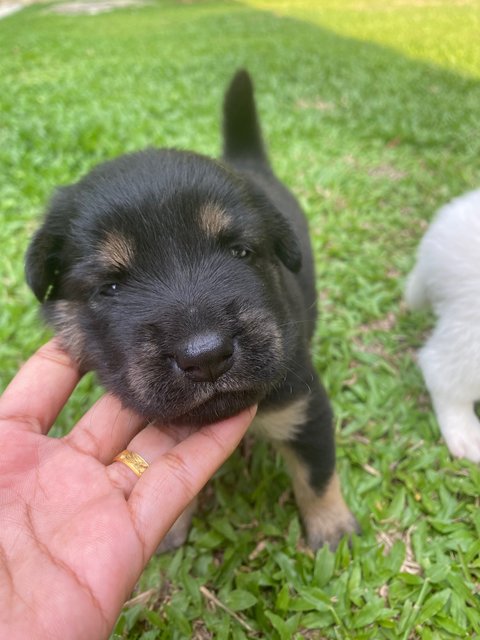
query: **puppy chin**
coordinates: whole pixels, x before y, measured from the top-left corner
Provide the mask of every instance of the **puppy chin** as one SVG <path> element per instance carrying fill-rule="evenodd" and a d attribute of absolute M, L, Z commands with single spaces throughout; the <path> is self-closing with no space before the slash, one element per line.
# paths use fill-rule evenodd
<path fill-rule="evenodd" d="M 150 421 L 162 424 L 168 424 L 176 426 L 202 427 L 229 418 L 258 403 L 265 397 L 266 393 L 258 390 L 243 391 L 218 394 L 207 400 L 193 406 L 186 406 L 184 402 L 168 408 L 164 406 L 157 406 L 153 403 L 139 403 L 135 400 L 129 401 L 128 398 L 123 398 L 124 403 L 141 415 L 146 416 Z"/>
<path fill-rule="evenodd" d="M 263 398 L 265 394 L 260 394 L 254 391 L 246 392 L 233 393 L 216 396 L 191 410 L 178 416 L 171 417 L 168 422 L 174 425 L 186 425 L 200 427 L 220 421 L 229 418 L 254 405 L 259 403 Z"/>

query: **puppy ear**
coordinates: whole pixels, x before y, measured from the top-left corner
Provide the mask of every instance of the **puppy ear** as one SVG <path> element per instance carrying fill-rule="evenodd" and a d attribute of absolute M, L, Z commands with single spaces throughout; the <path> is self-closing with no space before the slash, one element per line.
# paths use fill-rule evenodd
<path fill-rule="evenodd" d="M 274 249 L 277 256 L 290 271 L 296 273 L 300 270 L 302 263 L 302 255 L 300 245 L 296 234 L 293 228 L 282 213 L 271 201 L 264 192 L 259 189 L 256 185 L 250 184 L 249 187 L 251 200 L 259 212 L 261 217 L 265 220 L 267 237 L 272 237 Z"/>
<path fill-rule="evenodd" d="M 59 277 L 62 271 L 62 251 L 68 226 L 72 215 L 71 199 L 68 187 L 58 191 L 52 199 L 44 224 L 35 233 L 27 250 L 25 261 L 25 269 L 26 281 L 39 301 L 43 302 L 47 299 L 55 299 Z"/>
<path fill-rule="evenodd" d="M 26 281 L 39 301 L 43 302 L 55 288 L 56 281 L 59 270 L 57 257 L 58 251 L 59 239 L 49 233 L 47 224 L 46 224 L 36 232 L 30 244 L 26 254 L 25 269 Z"/>
<path fill-rule="evenodd" d="M 298 272 L 302 265 L 302 256 L 297 237 L 292 227 L 278 210 L 275 210 L 275 218 L 273 223 L 274 239 L 274 246 L 276 254 L 287 268 L 294 273 Z"/>

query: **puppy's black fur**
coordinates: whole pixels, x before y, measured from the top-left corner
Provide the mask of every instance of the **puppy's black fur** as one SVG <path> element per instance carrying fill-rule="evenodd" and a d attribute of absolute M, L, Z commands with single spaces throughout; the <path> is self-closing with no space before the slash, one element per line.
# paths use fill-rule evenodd
<path fill-rule="evenodd" d="M 258 402 L 257 429 L 273 439 L 284 452 L 293 475 L 295 492 L 306 524 L 310 544 L 315 547 L 326 541 L 334 545 L 341 534 L 353 530 L 356 523 L 343 502 L 334 470 L 334 445 L 330 405 L 310 360 L 309 343 L 314 330 L 316 311 L 313 263 L 305 218 L 292 194 L 273 175 L 261 137 L 250 78 L 245 71 L 237 72 L 226 94 L 224 108 L 224 153 L 221 161 L 182 151 L 152 149 L 124 156 L 98 166 L 76 184 L 60 189 L 52 199 L 45 221 L 33 239 L 26 257 L 27 281 L 42 304 L 45 316 L 84 369 L 94 369 L 104 385 L 126 404 L 149 419 L 176 424 L 192 424 L 200 426 L 230 416 Z"/>

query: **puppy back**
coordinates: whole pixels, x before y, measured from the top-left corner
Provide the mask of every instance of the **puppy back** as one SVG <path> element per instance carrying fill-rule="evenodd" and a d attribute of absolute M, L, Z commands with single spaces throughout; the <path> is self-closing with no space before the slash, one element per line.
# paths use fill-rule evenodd
<path fill-rule="evenodd" d="M 268 156 L 265 149 L 255 104 L 253 84 L 247 71 L 241 69 L 235 74 L 225 94 L 224 102 L 223 125 L 224 144 L 223 155 L 225 159 L 233 164 L 244 161 L 260 164 L 265 168 L 269 166 Z"/>

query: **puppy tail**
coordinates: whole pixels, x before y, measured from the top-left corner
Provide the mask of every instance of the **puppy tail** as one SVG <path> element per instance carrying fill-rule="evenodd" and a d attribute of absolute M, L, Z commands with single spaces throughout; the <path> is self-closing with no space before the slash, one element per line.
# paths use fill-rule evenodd
<path fill-rule="evenodd" d="M 264 145 L 255 105 L 253 84 L 247 70 L 240 69 L 234 76 L 225 94 L 223 126 L 224 143 L 223 156 L 227 161 L 242 161 L 258 163 L 269 167 L 268 155 Z"/>

